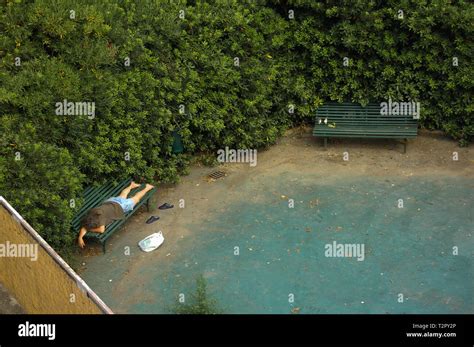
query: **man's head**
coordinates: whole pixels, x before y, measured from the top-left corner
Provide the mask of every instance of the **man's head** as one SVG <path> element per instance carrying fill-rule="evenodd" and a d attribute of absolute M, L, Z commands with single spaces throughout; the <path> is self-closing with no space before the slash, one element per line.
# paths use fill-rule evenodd
<path fill-rule="evenodd" d="M 103 210 L 98 207 L 91 209 L 85 216 L 82 220 L 82 226 L 89 230 L 92 229 L 97 228 L 104 224 L 103 221 Z"/>

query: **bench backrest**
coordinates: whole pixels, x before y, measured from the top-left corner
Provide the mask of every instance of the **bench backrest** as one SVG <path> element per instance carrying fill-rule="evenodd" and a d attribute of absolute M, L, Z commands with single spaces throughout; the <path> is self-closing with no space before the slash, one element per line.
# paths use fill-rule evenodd
<path fill-rule="evenodd" d="M 371 103 L 363 107 L 359 104 L 353 103 L 326 103 L 316 110 L 316 124 L 318 124 L 319 119 L 325 120 L 327 118 L 328 123 L 333 122 L 340 124 L 369 125 L 393 125 L 397 124 L 416 125 L 417 121 L 411 114 L 401 115 L 381 115 L 381 105 L 378 103 Z"/>

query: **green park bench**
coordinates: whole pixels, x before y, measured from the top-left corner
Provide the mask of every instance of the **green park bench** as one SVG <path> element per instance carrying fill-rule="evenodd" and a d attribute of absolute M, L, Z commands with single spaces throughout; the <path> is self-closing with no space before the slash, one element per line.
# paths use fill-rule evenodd
<path fill-rule="evenodd" d="M 71 224 L 74 231 L 78 233 L 81 227 L 81 221 L 82 219 L 90 209 L 101 205 L 106 200 L 112 197 L 118 196 L 123 189 L 129 185 L 132 180 L 128 179 L 117 184 L 115 181 L 109 181 L 100 186 L 91 186 L 85 189 L 83 196 L 84 203 L 73 219 Z M 124 218 L 120 220 L 117 220 L 107 226 L 104 233 L 89 232 L 85 235 L 85 239 L 96 241 L 102 244 L 103 252 L 105 253 L 106 240 L 116 231 L 120 228 L 125 221 L 129 218 L 145 203 L 148 211 L 150 207 L 150 199 L 156 190 L 156 187 L 148 192 L 134 208 L 131 212 L 126 213 Z M 130 197 L 135 192 L 142 189 L 146 185 L 142 184 L 141 186 L 131 190 Z"/>
<path fill-rule="evenodd" d="M 316 122 L 313 131 L 313 136 L 324 138 L 324 147 L 327 147 L 327 138 L 332 137 L 359 138 L 377 138 L 400 139 L 404 140 L 404 154 L 406 150 L 407 139 L 416 137 L 418 126 L 417 119 L 413 119 L 413 115 L 381 115 L 380 108 L 380 104 L 374 103 L 370 103 L 365 107 L 355 103 L 326 103 L 317 109 L 316 114 Z"/>

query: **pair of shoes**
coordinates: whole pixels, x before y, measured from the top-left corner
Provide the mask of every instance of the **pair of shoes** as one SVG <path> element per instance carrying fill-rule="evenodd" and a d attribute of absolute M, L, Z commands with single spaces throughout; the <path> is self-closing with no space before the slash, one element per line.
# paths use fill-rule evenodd
<path fill-rule="evenodd" d="M 152 216 L 148 218 L 146 222 L 146 224 L 150 224 L 160 219 L 160 217 L 158 216 Z"/>
<path fill-rule="evenodd" d="M 146 224 L 150 224 L 155 222 L 156 221 L 160 219 L 160 217 L 158 216 L 152 216 L 147 219 Z M 164 205 L 159 206 L 159 209 L 162 210 L 169 209 L 174 207 L 174 205 L 171 205 L 167 203 L 162 204 Z"/>
<path fill-rule="evenodd" d="M 169 209 L 174 207 L 174 205 L 171 205 L 167 203 L 164 203 L 164 204 L 158 207 L 161 210 Z"/>

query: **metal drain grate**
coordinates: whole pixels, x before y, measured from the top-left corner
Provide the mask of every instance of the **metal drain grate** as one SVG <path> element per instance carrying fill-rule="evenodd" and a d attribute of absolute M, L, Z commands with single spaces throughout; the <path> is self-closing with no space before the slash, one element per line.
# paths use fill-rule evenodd
<path fill-rule="evenodd" d="M 226 173 L 223 171 L 217 170 L 219 171 L 215 171 L 208 175 L 208 177 L 214 179 L 218 179 L 226 176 Z"/>

